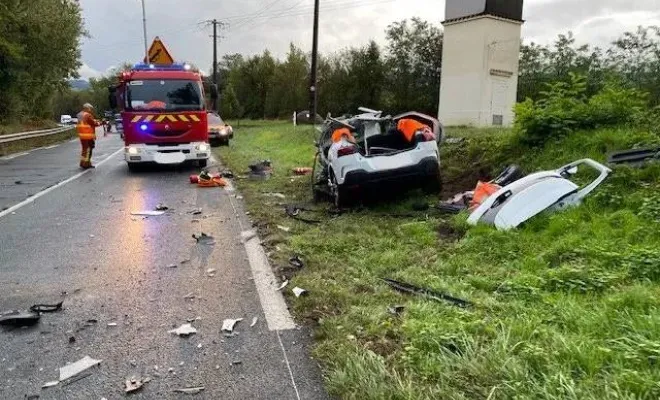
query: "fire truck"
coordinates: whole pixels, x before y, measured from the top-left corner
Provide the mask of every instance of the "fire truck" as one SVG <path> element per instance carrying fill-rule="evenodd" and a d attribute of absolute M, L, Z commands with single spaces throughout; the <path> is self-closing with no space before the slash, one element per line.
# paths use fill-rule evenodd
<path fill-rule="evenodd" d="M 146 63 L 138 63 L 131 70 L 120 73 L 118 86 L 110 86 L 110 102 L 113 108 L 120 110 L 124 134 L 125 156 L 129 170 L 133 171 L 145 163 L 168 164 L 180 164 L 186 162 L 195 162 L 201 167 L 206 167 L 210 154 L 206 105 L 201 73 L 193 70 L 189 64 L 175 64 L 161 65 Z M 217 86 L 211 85 L 211 99 L 216 99 L 218 95 Z"/>

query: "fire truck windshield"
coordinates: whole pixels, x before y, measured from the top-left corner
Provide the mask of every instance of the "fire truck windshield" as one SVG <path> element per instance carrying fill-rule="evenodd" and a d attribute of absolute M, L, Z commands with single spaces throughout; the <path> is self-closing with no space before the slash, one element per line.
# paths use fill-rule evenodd
<path fill-rule="evenodd" d="M 188 111 L 203 110 L 202 93 L 200 82 L 188 80 L 137 80 L 128 82 L 126 97 L 126 109 L 138 111 L 146 110 L 157 111 L 161 110 L 172 111 Z"/>

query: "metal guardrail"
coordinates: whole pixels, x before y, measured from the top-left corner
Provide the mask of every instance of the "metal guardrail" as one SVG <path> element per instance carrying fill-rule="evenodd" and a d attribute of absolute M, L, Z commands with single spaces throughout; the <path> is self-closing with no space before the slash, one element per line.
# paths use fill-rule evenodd
<path fill-rule="evenodd" d="M 9 143 L 22 140 L 40 137 L 53 135 L 65 132 L 76 128 L 72 126 L 64 126 L 60 127 L 51 129 L 32 131 L 6 135 L 0 135 L 0 144 Z"/>

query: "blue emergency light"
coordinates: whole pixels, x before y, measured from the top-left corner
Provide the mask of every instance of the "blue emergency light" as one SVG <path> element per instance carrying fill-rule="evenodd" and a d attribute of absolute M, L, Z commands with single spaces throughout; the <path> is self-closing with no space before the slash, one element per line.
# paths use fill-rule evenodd
<path fill-rule="evenodd" d="M 170 65 L 156 64 L 138 63 L 133 66 L 133 70 L 138 71 L 189 71 L 193 68 L 189 64 L 183 63 L 175 63 Z"/>
<path fill-rule="evenodd" d="M 147 131 L 148 127 L 148 125 L 143 123 L 143 124 L 140 125 L 140 130 L 144 132 L 145 131 Z"/>

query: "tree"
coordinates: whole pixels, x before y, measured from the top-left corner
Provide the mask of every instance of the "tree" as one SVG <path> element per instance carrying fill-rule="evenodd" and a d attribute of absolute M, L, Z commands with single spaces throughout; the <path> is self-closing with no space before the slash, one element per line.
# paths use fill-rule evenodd
<path fill-rule="evenodd" d="M 17 120 L 32 118 L 45 118 L 50 116 L 53 93 L 67 85 L 67 78 L 77 77 L 77 71 L 80 66 L 79 39 L 85 34 L 80 6 L 76 0 L 34 0 L 30 1 L 14 0 L 4 0 L 0 5 L 0 121 Z"/>

